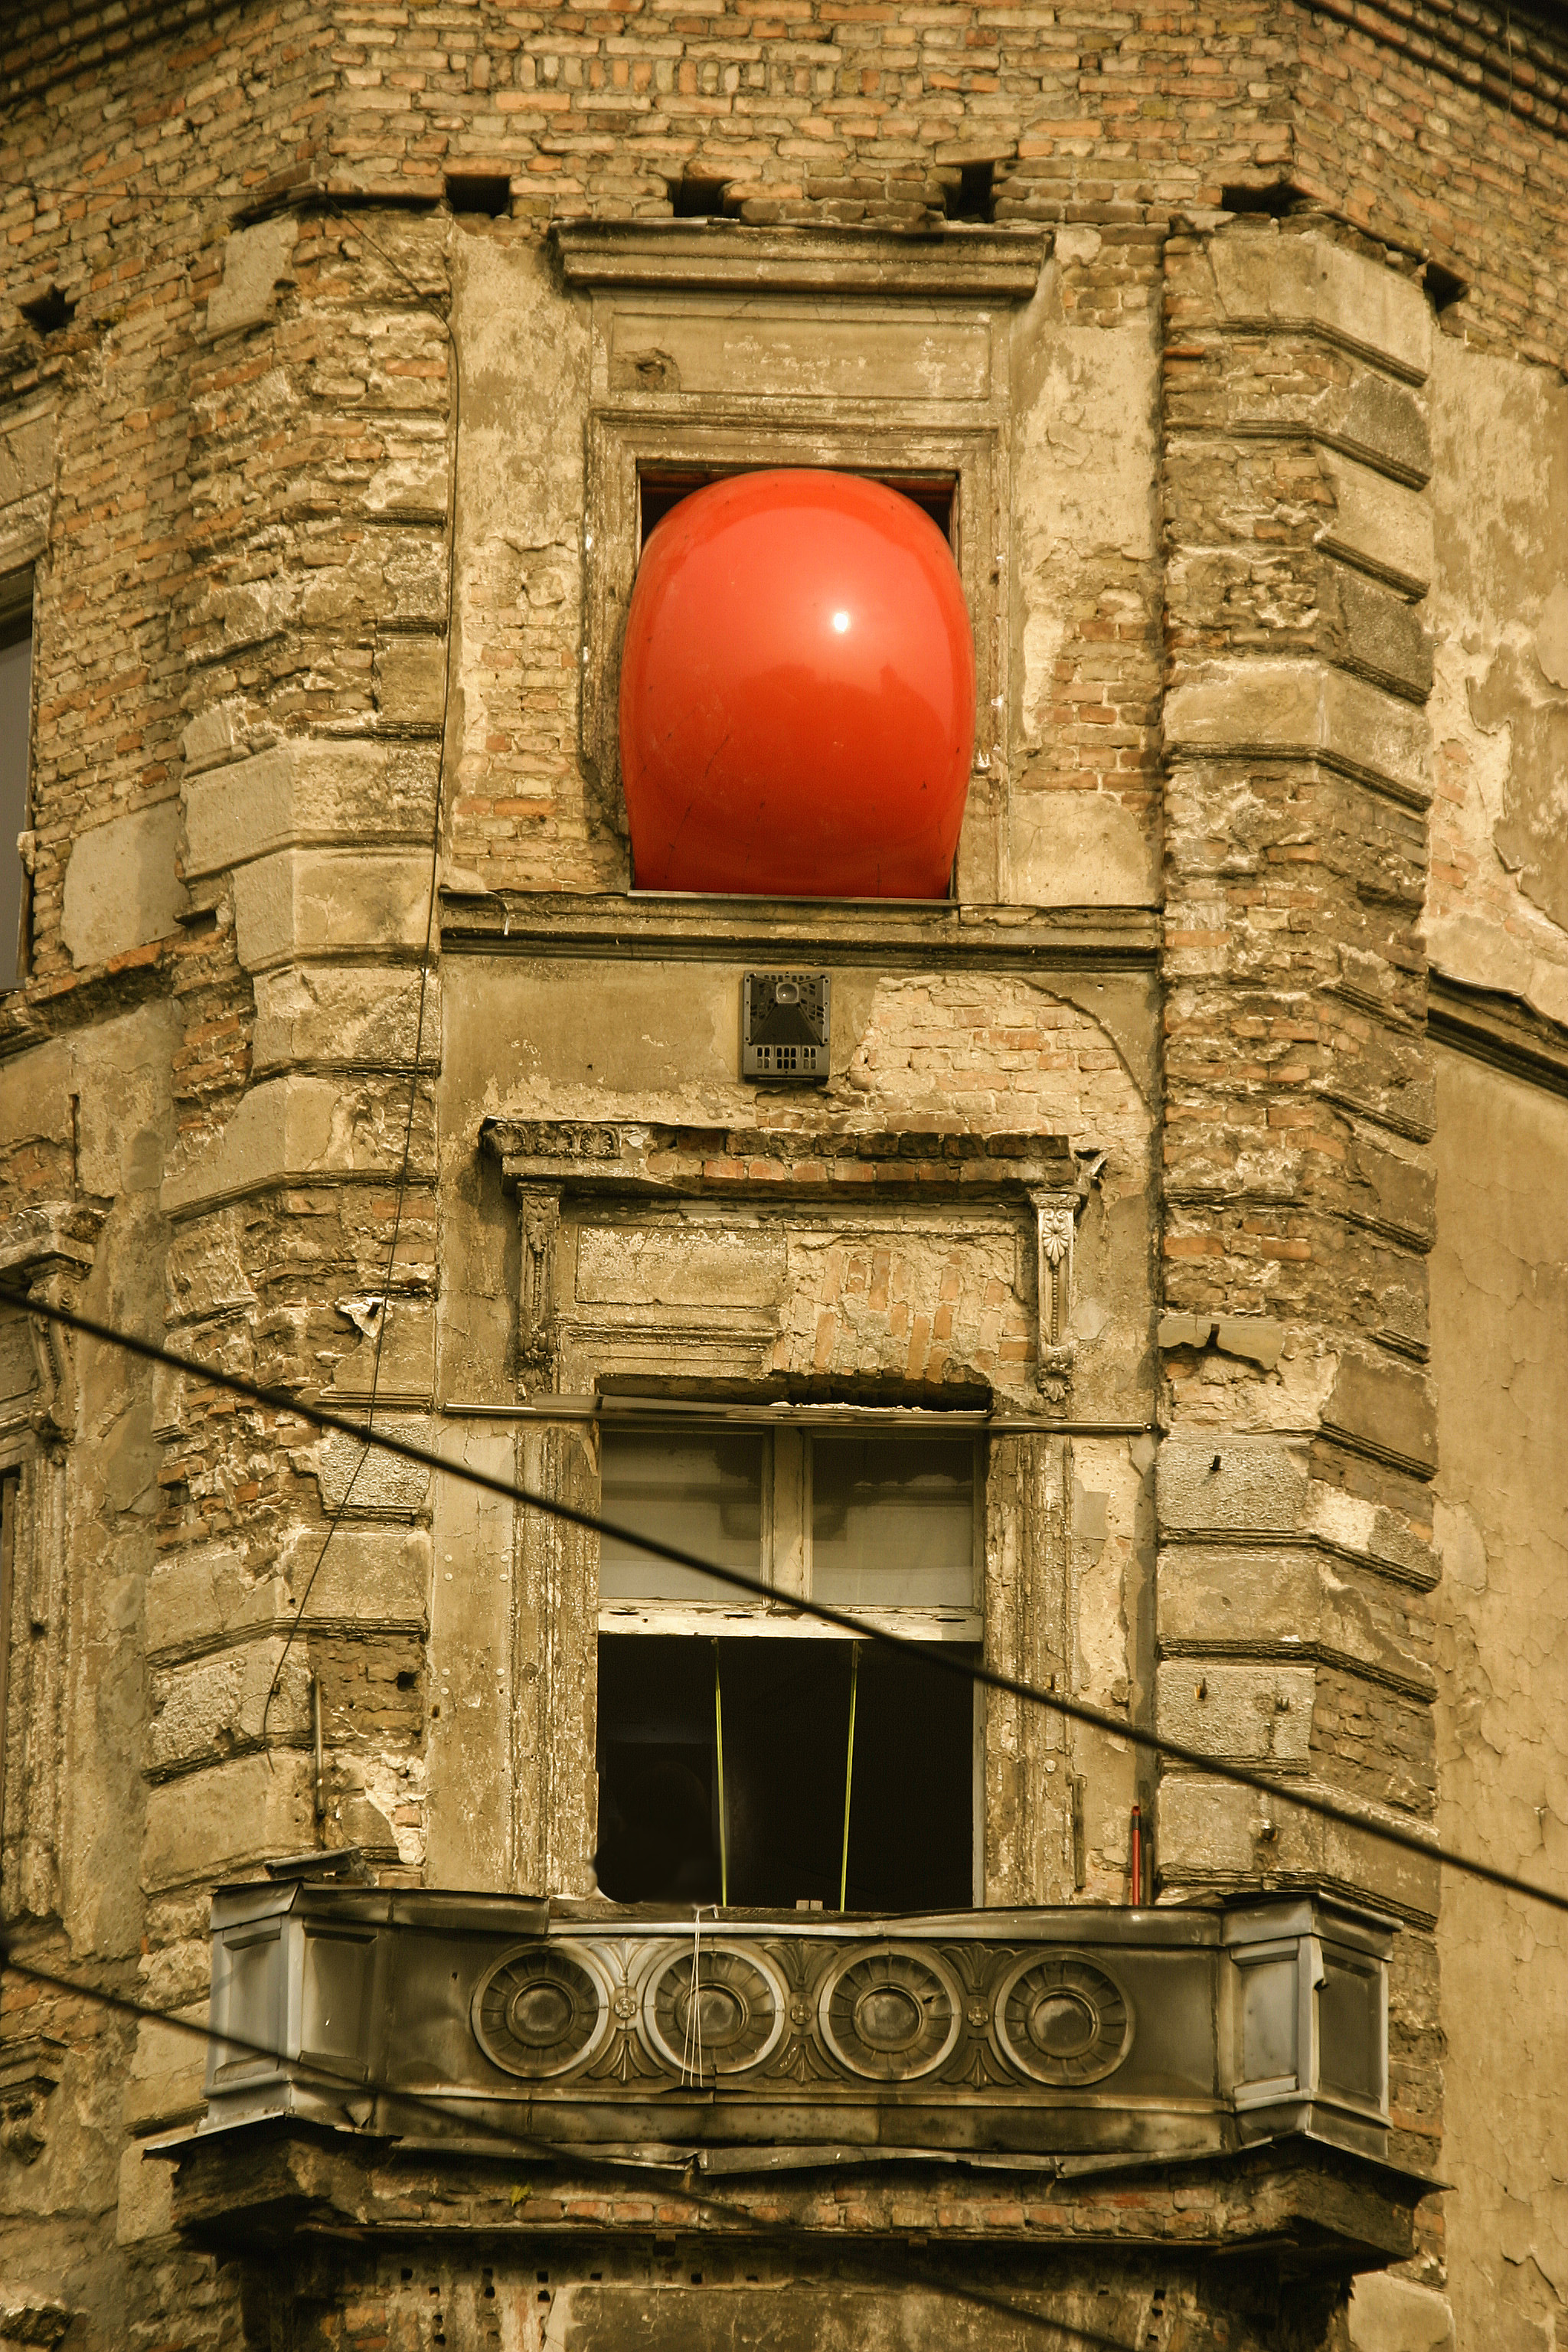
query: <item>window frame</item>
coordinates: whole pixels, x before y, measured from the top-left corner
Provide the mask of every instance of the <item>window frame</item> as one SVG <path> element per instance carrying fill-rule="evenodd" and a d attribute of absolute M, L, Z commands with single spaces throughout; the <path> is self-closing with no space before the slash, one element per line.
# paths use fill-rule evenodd
<path fill-rule="evenodd" d="M 935 1437 L 970 1441 L 973 1466 L 972 1487 L 971 1591 L 969 1605 L 830 1603 L 860 1628 L 890 1632 L 907 1639 L 984 1645 L 985 1612 L 985 1494 L 988 1448 L 984 1433 L 968 1413 L 911 1412 L 907 1423 L 882 1412 L 851 1416 L 797 1411 L 738 1414 L 719 1409 L 673 1413 L 653 1402 L 647 1407 L 602 1414 L 599 1423 L 601 1477 L 604 1436 L 611 1431 L 699 1432 L 752 1430 L 763 1440 L 761 1573 L 780 1597 L 765 1601 L 737 1592 L 722 1600 L 663 1599 L 597 1594 L 597 1634 L 714 1635 L 854 1640 L 858 1632 L 826 1623 L 790 1606 L 791 1599 L 811 1599 L 812 1444 L 814 1437 L 877 1437 L 914 1444 Z M 777 1573 L 784 1549 L 794 1555 Z"/>
<path fill-rule="evenodd" d="M 700 401 L 672 415 L 595 410 L 589 420 L 580 745 L 590 778 L 589 824 L 597 832 L 624 835 L 626 823 L 619 763 L 619 673 L 626 617 L 643 547 L 642 478 L 691 473 L 710 480 L 772 467 L 829 468 L 890 484 L 899 478 L 951 482 L 949 536 L 971 620 L 976 663 L 976 733 L 965 821 L 950 888 L 950 899 L 990 896 L 995 881 L 964 880 L 977 855 L 985 867 L 994 795 L 1005 786 L 1005 730 L 992 722 L 1006 705 L 1008 649 L 999 583 L 1006 577 L 1007 464 L 1003 438 L 983 404 L 958 404 L 964 422 L 916 421 L 888 403 L 861 415 L 805 424 L 764 413 L 740 423 L 722 414 L 705 416 Z"/>
<path fill-rule="evenodd" d="M 963 1410 L 741 1407 L 611 1398 L 599 1394 L 595 1420 L 595 1450 L 602 1507 L 603 1440 L 607 1431 L 755 1431 L 765 1438 L 763 1505 L 763 1564 L 774 1557 L 779 1438 L 793 1439 L 800 1454 L 798 1526 L 805 1537 L 810 1527 L 809 1440 L 820 1435 L 894 1437 L 912 1444 L 934 1437 L 968 1440 L 973 1447 L 971 1606 L 963 1612 L 945 1605 L 875 1608 L 835 1603 L 858 1629 L 830 1625 L 790 1607 L 782 1586 L 777 1602 L 736 1594 L 724 1601 L 644 1600 L 597 1593 L 594 1642 L 595 1684 L 599 1644 L 606 1635 L 645 1635 L 708 1640 L 739 1638 L 854 1641 L 880 1631 L 926 1643 L 962 1643 L 984 1657 L 988 1564 L 985 1541 L 990 1446 L 986 1414 Z M 985 1907 L 987 1691 L 977 1682 L 971 1687 L 971 1907 Z M 798 1597 L 810 1598 L 804 1558 Z"/>
<path fill-rule="evenodd" d="M 0 571 L 0 650 L 25 641 L 28 646 L 26 731 L 22 756 L 18 835 L 30 831 L 33 814 L 34 716 L 37 699 L 37 563 L 31 562 Z M 5 978 L 7 954 L 0 949 L 0 998 L 22 987 L 27 979 L 30 960 L 32 877 L 15 840 L 0 839 L 0 856 L 17 857 L 18 876 L 16 935 L 9 952 L 15 955 L 13 976 Z"/>

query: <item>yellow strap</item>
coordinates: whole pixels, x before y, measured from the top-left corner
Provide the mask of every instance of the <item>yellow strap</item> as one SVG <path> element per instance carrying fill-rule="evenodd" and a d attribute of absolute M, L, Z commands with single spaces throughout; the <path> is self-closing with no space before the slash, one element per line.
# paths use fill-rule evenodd
<path fill-rule="evenodd" d="M 728 1903 L 727 1838 L 724 1789 L 722 1720 L 719 1642 L 714 1638 L 714 1700 L 717 1760 L 717 1777 L 721 1859 L 721 1904 L 726 1907 Z"/>
<path fill-rule="evenodd" d="M 851 1643 L 851 1675 L 847 1754 L 839 1907 L 841 1914 L 846 1908 L 847 1867 L 858 1685 L 859 1643 L 854 1640 Z"/>

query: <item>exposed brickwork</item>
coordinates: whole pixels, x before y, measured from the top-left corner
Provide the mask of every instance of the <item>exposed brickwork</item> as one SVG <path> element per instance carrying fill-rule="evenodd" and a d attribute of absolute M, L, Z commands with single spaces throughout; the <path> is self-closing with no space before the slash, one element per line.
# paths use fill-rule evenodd
<path fill-rule="evenodd" d="M 0 505 L 27 507 L 37 560 L 29 982 L 0 1011 L 27 1108 L 0 1142 L 5 1213 L 57 1213 L 89 1264 L 107 1201 L 120 1208 L 90 1302 L 268 1381 L 364 1395 L 363 1303 L 385 1285 L 455 597 L 463 664 L 446 772 L 450 866 L 479 889 L 618 891 L 626 845 L 583 761 L 580 399 L 528 388 L 571 442 L 559 516 L 488 542 L 452 584 L 447 520 L 458 389 L 442 319 L 477 256 L 526 261 L 554 300 L 552 221 L 668 216 L 680 180 L 710 180 L 741 220 L 933 228 L 985 162 L 994 219 L 1058 232 L 1046 301 L 1067 333 L 1121 341 L 1128 359 L 1110 432 L 1148 446 L 1143 522 L 1094 513 L 1059 628 L 1007 728 L 1008 791 L 1047 843 L 1057 802 L 1094 792 L 1166 845 L 1163 1304 L 1280 1327 L 1279 1370 L 1217 1346 L 1173 1349 L 1162 1403 L 1170 1433 L 1302 1447 L 1300 1526 L 1265 1528 L 1281 1575 L 1309 1553 L 1356 1634 L 1317 1633 L 1308 1773 L 1410 1821 L 1434 1807 L 1425 1607 L 1433 1516 L 1421 1419 L 1432 1107 L 1419 922 L 1427 888 L 1530 942 L 1540 930 L 1460 824 L 1476 749 L 1456 732 L 1426 783 L 1175 736 L 1172 698 L 1230 663 L 1310 662 L 1418 720 L 1430 677 L 1417 589 L 1321 542 L 1342 509 L 1334 453 L 1416 496 L 1426 467 L 1419 370 L 1326 336 L 1222 316 L 1205 274 L 1226 191 L 1300 193 L 1286 225 L 1407 290 L 1431 259 L 1443 331 L 1513 359 L 1568 369 L 1568 162 L 1561 33 L 1483 8 L 1283 0 L 1237 13 L 786 0 L 768 7 L 550 9 L 388 0 L 183 0 L 181 5 L 12 8 L 0 37 L 0 413 L 44 426 L 47 462 L 0 480 Z M 311 1836 L 310 1676 L 320 1678 L 332 1836 L 361 1839 L 389 1874 L 420 1868 L 428 1812 L 430 1512 L 420 1495 L 355 1498 L 262 1732 L 266 1688 L 329 1523 L 327 1453 L 288 1419 L 149 1380 L 89 1416 L 94 1485 L 71 1530 L 100 1662 L 162 1611 L 143 1690 L 101 1732 L 138 1794 L 81 1833 L 88 1895 L 40 1942 L 173 2003 L 205 1993 L 203 1861 L 240 1818 L 256 1852 Z M 1048 1130 L 1110 1151 L 1101 1202 L 1142 1218 L 1151 1097 L 1090 1015 L 1026 982 L 905 971 L 879 985 L 830 1116 L 961 1131 Z M 48 2260 L 92 2272 L 93 2326 L 143 2346 L 261 2340 L 267 2297 L 150 2226 L 109 2252 L 128 2037 L 5 1985 L 6 2036 L 47 2031 L 68 2048 L 73 2116 Z M 958 1249 L 917 1284 L 898 1247 L 824 1245 L 796 1286 L 779 1362 L 822 1380 L 1028 1369 L 1027 1285 Z M 1031 2234 L 1044 2211 L 1108 2238 L 1216 2243 L 1218 2200 L 891 2189 L 845 2183 L 768 2207 L 834 2231 Z M 113 1194 L 71 1055 L 111 1019 L 170 1001 L 181 1014 L 162 1172 Z M 67 865 L 76 840 L 179 803 L 191 901 L 164 937 L 100 953 L 67 917 Z M 1397 2147 L 1427 2160 L 1439 2130 L 1441 2035 L 1426 1890 L 1404 1888 L 1392 2026 Z M 433 2341 L 454 2289 L 365 2263 L 353 2293 L 289 2315 L 296 2339 L 381 2347 Z M 437 1260 L 434 1087 L 420 1085 L 393 1282 L 407 1332 L 430 1310 Z M 1121 2314 L 1206 2342 L 1335 2342 L 1328 2306 L 1214 2316 L 1192 2273 Z M 292 232 L 239 329 L 213 328 L 249 206 Z M 1277 1873 L 1252 1845 L 1241 1854 L 1156 1853 L 1163 1892 L 1225 1890 Z M 679 2211 L 581 2188 L 548 2226 L 676 2230 Z M 758 1171 L 812 1169 L 785 1145 L 822 1113 L 776 1100 L 742 1130 Z M 510 218 L 458 228 L 441 190 L 464 163 L 510 180 Z M 226 794 L 259 808 L 275 792 L 286 845 L 225 854 Z M 435 1357 L 409 1342 L 390 1385 L 410 1417 L 432 1402 Z M 1352 1359 L 1399 1405 L 1393 1433 L 1335 1384 Z M 468 2279 L 458 2341 L 489 2342 L 499 2292 Z M 1068 438 L 1081 425 L 1067 380 L 1028 396 Z M 1233 1654 L 1272 1672 L 1293 1629 L 1272 1624 Z M 1152 1606 L 1129 1572 L 1118 1599 L 1134 1643 Z M 22 310 L 55 287 L 74 312 L 56 327 Z M 521 2275 L 506 2289 L 537 2336 L 541 2298 Z M 1169 1646 L 1201 1675 L 1210 1632 Z"/>

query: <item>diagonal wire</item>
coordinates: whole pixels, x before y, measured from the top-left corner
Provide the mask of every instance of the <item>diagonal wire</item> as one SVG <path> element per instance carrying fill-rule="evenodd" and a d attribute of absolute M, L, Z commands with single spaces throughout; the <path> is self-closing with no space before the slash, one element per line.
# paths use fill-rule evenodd
<path fill-rule="evenodd" d="M 80 1334 L 329 1433 L 342 1433 L 436 1474 L 446 1475 L 591 1533 L 605 1536 L 785 1610 L 1079 1724 L 1211 1778 L 1218 1779 L 1458 1873 L 1568 1915 L 1568 1894 L 1510 1873 L 1422 1834 L 1136 1726 L 1100 1709 L 951 1654 L 946 1646 L 881 1629 L 827 1603 L 795 1595 L 559 1498 L 509 1481 L 391 1433 L 367 1433 L 363 1424 L 234 1373 L 201 1364 L 144 1339 L 0 1283 L 0 1300 Z"/>
<path fill-rule="evenodd" d="M 837 2264 L 847 2259 L 902 2286 L 912 2275 L 907 2251 L 851 2242 L 805 2224 L 763 2219 L 752 2209 L 671 2180 L 667 2168 L 644 2159 L 609 2157 L 574 2142 L 558 2142 L 490 2123 L 437 2095 L 395 2085 L 374 2076 L 289 2055 L 279 2048 L 168 2011 L 16 1958 L 0 1934 L 0 1971 L 73 1995 L 113 2013 L 150 2023 L 215 2047 L 289 2068 L 289 2079 L 351 2097 L 379 2097 L 461 2128 L 463 2140 L 493 2142 L 496 2156 L 522 2154 L 609 2177 L 616 2183 L 645 2179 L 655 2195 L 690 2208 L 700 2227 L 715 2219 L 735 2225 L 735 2232 L 799 2249 L 831 2244 Z M 1034 2310 L 1009 2298 L 916 2265 L 912 2274 L 919 2284 L 946 2298 L 988 2309 L 1100 2352 L 1138 2352 L 1128 2342 Z M 364 2132 L 367 2140 L 400 2136 Z"/>
<path fill-rule="evenodd" d="M 457 557 L 456 527 L 458 467 L 461 415 L 461 369 L 458 341 L 448 320 L 437 302 L 361 223 L 352 232 L 363 236 L 387 267 L 414 290 L 419 307 L 437 320 L 448 340 L 453 371 L 453 413 L 449 446 L 447 530 L 448 551 L 446 606 L 446 662 L 432 825 L 427 901 L 407 1109 L 403 1136 L 392 1229 L 376 1328 L 363 1443 L 343 1492 L 331 1516 L 293 1615 L 264 1701 L 259 1735 L 269 1760 L 271 1750 L 265 1743 L 268 1715 L 317 1579 L 370 1454 L 386 1330 L 393 1312 L 392 1288 L 409 1178 L 413 1130 L 417 1105 L 435 929 L 453 653 Z"/>

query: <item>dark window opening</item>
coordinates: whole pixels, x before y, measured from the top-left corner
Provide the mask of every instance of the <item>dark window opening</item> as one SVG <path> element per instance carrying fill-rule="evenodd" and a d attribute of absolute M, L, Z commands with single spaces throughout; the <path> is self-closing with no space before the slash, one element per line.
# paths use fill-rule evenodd
<path fill-rule="evenodd" d="M 921 1657 L 833 1640 L 604 1635 L 598 1644 L 599 1885 L 618 1902 L 717 1904 L 721 1892 L 720 1730 L 714 1680 L 721 1701 L 724 1843 L 731 1907 L 838 1907 L 853 1653 L 858 1649 L 846 1904 L 848 1910 L 905 1912 L 969 1907 L 973 1900 L 973 1698 L 968 1681 Z M 973 1661 L 971 1648 L 948 1653 Z"/>
<path fill-rule="evenodd" d="M 1310 201 L 1303 191 L 1289 180 L 1279 180 L 1264 185 L 1227 184 L 1221 188 L 1221 208 L 1233 214 L 1284 217 L 1297 205 Z"/>
<path fill-rule="evenodd" d="M 57 286 L 51 285 L 45 293 L 21 304 L 22 314 L 40 334 L 47 335 L 61 331 L 70 323 L 75 315 L 76 304 L 67 299 Z"/>
<path fill-rule="evenodd" d="M 724 213 L 728 184 L 716 177 L 689 174 L 670 185 L 669 191 L 673 215 L 676 218 L 703 218 L 720 216 Z"/>
<path fill-rule="evenodd" d="M 954 221 L 989 223 L 994 218 L 994 164 L 988 160 L 963 164 L 957 186 L 947 190 L 945 205 L 946 216 Z"/>
<path fill-rule="evenodd" d="M 25 877 L 16 838 L 28 825 L 33 634 L 33 578 L 30 571 L 0 581 L 0 990 L 14 988 L 24 975 L 22 935 L 26 899 Z"/>
<path fill-rule="evenodd" d="M 692 492 L 740 472 L 763 468 L 652 468 L 639 475 L 641 523 L 639 551 L 659 522 Z M 920 476 L 878 473 L 868 476 L 910 499 L 931 517 L 952 546 L 958 478 L 952 475 Z M 838 469 L 859 472 L 863 468 Z"/>
<path fill-rule="evenodd" d="M 1468 283 L 1436 261 L 1428 261 L 1423 272 L 1422 280 L 1424 289 L 1435 310 L 1440 314 L 1466 298 L 1469 289 Z"/>
<path fill-rule="evenodd" d="M 454 213 L 500 217 L 510 213 L 510 181 L 506 173 L 454 173 L 445 174 L 445 190 L 447 201 Z"/>

